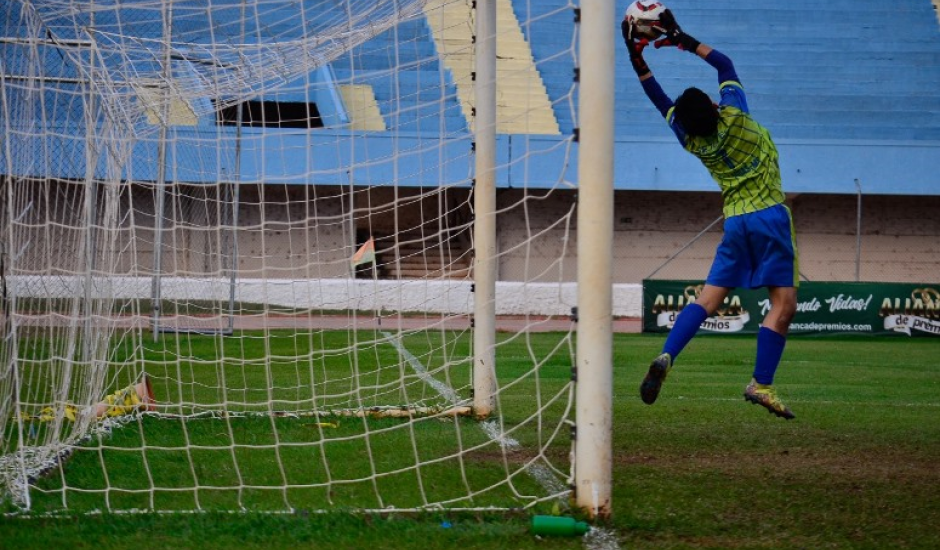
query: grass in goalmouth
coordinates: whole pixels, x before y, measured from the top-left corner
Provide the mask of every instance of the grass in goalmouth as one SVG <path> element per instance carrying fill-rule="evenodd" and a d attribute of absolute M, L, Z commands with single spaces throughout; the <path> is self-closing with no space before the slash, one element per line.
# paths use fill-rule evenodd
<path fill-rule="evenodd" d="M 749 378 L 756 345 L 752 337 L 698 337 L 682 354 L 655 405 L 645 406 L 636 393 L 649 360 L 659 352 L 663 336 L 619 335 L 615 336 L 614 409 L 613 518 L 601 527 L 622 548 L 940 548 L 940 534 L 932 527 L 940 524 L 940 383 L 940 341 L 929 338 L 792 337 L 776 380 L 781 396 L 798 416 L 793 421 L 783 421 L 744 401 L 741 393 Z M 323 548 L 590 548 L 590 542 L 577 539 L 540 540 L 527 533 L 527 513 L 431 513 L 420 515 L 355 514 L 340 510 L 323 514 L 253 514 L 83 515 L 52 519 L 7 517 L 0 519 L 0 540 L 15 548 L 52 547 L 63 542 L 91 547 L 115 542 L 136 547 L 263 548 L 295 548 L 301 545 Z M 558 352 L 545 368 L 557 385 L 535 396 L 527 386 L 501 404 L 511 419 L 528 399 L 544 399 L 571 377 L 568 353 Z M 560 335 L 530 335 L 529 343 L 513 349 L 509 355 L 527 356 L 529 345 L 550 357 Z M 566 454 L 569 442 L 558 440 L 548 445 L 550 453 Z M 477 421 L 465 418 L 455 423 L 471 432 Z M 475 456 L 484 472 L 494 465 L 486 463 L 487 452 Z M 425 479 L 431 486 L 447 475 L 438 471 Z M 69 475 L 85 475 L 73 462 L 66 467 Z M 506 370 L 527 368 L 527 359 Z M 165 434 L 169 448 L 177 435 Z M 501 383 L 516 377 L 502 372 Z M 530 439 L 522 447 L 539 446 Z"/>
<path fill-rule="evenodd" d="M 543 334 L 533 340 L 506 335 L 500 341 L 500 417 L 483 422 L 449 413 L 453 409 L 470 410 L 470 334 L 461 332 L 309 331 L 240 332 L 236 338 L 193 334 L 165 335 L 156 343 L 120 338 L 110 358 L 117 374 L 132 357 L 142 364 L 153 386 L 159 415 L 144 414 L 107 433 L 91 435 L 37 481 L 30 495 L 31 510 L 78 513 L 99 510 L 213 511 L 368 510 L 435 508 L 523 508 L 564 489 L 570 431 L 564 421 L 570 414 L 571 334 Z M 52 371 L 41 358 L 58 353 L 60 344 L 32 338 L 21 352 L 32 360 L 33 372 Z M 528 474 L 534 465 L 558 469 L 553 489 Z M 42 441 L 56 423 L 31 420 L 28 429 L 31 442 Z M 499 432 L 514 441 L 508 449 L 493 434 Z M 30 379 L 41 387 L 41 375 Z"/>

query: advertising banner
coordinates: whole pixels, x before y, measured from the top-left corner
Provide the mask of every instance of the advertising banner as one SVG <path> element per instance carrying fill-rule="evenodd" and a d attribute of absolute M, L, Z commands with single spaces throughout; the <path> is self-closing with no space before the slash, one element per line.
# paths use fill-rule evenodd
<path fill-rule="evenodd" d="M 802 282 L 799 287 L 797 312 L 790 328 L 790 334 L 887 334 L 940 337 L 940 284 L 824 282 Z M 643 280 L 643 332 L 669 332 L 679 311 L 698 297 L 704 281 Z M 770 302 L 766 289 L 747 290 L 737 289 L 731 292 L 722 307 L 702 324 L 701 330 L 716 333 L 756 333 L 764 316 L 770 309 Z"/>

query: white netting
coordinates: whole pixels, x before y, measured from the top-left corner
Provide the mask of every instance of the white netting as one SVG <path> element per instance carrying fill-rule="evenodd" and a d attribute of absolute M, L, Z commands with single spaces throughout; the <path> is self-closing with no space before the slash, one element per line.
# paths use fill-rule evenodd
<path fill-rule="evenodd" d="M 524 507 L 566 494 L 570 464 L 573 268 L 568 242 L 575 204 L 569 164 L 574 86 L 570 80 L 575 27 L 568 2 L 500 2 L 500 54 L 498 93 L 500 164 L 498 314 L 511 314 L 498 338 L 496 413 L 485 423 L 472 418 L 474 172 L 473 13 L 467 1 L 261 0 L 12 1 L 0 8 L 0 201 L 2 304 L 0 321 L 0 498 L 21 510 L 141 510 Z M 362 246 L 374 246 L 374 262 L 351 262 Z M 566 81 L 547 92 L 542 75 L 565 74 Z M 555 42 L 531 48 L 540 32 Z"/>
<path fill-rule="evenodd" d="M 146 111 L 161 113 L 170 109 L 172 103 L 182 101 L 189 105 L 197 116 L 213 113 L 213 106 L 225 106 L 282 85 L 327 63 L 400 23 L 421 14 L 424 0 L 398 0 L 380 3 L 373 0 L 329 0 L 300 2 L 289 0 L 246 2 L 239 0 L 177 0 L 127 1 L 106 0 L 93 2 L 53 1 L 20 4 L 34 34 L 23 37 L 26 42 L 41 39 L 63 55 L 62 69 L 90 82 L 124 121 L 134 121 Z M 141 88 L 156 87 L 160 92 L 141 97 Z"/>

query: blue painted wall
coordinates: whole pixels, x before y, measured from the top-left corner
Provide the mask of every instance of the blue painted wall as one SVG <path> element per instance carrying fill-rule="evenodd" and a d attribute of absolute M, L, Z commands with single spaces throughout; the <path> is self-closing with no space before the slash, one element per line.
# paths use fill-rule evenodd
<path fill-rule="evenodd" d="M 314 132 L 248 128 L 243 130 L 240 163 L 236 163 L 235 139 L 217 140 L 217 130 L 183 126 L 169 132 L 167 180 L 184 183 L 230 182 L 294 184 L 439 186 L 470 185 L 473 177 L 472 135 L 451 138 L 417 134 L 392 136 L 384 132 L 365 134 L 333 129 Z M 940 195 L 940 142 L 889 142 L 780 139 L 778 143 L 785 186 L 788 192 L 854 194 L 856 178 L 866 194 Z M 698 160 L 683 151 L 672 138 L 618 140 L 615 147 L 615 188 L 626 190 L 718 191 L 716 186 Z M 577 143 L 565 136 L 500 135 L 497 140 L 497 183 L 500 187 L 573 188 L 577 185 Z M 0 165 L 21 176 L 55 172 L 59 177 L 81 179 L 85 174 L 84 140 L 73 137 L 75 128 L 45 137 L 18 138 L 18 150 L 35 152 L 11 161 L 0 149 Z M 123 178 L 141 181 L 157 180 L 157 140 L 155 135 L 140 137 Z M 105 178 L 106 154 L 99 159 L 96 177 Z"/>

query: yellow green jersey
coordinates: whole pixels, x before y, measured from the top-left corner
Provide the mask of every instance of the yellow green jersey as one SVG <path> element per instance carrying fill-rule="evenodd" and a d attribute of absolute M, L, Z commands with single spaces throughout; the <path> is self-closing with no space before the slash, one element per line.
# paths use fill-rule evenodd
<path fill-rule="evenodd" d="M 730 59 L 717 50 L 712 50 L 704 60 L 717 69 L 720 93 L 718 130 L 715 135 L 706 137 L 690 136 L 675 117 L 675 103 L 663 90 L 654 77 L 640 81 L 644 91 L 663 116 L 684 148 L 700 159 L 720 187 L 724 201 L 724 216 L 728 217 L 762 210 L 784 202 L 777 150 L 768 131 L 750 116 L 745 93 Z"/>
<path fill-rule="evenodd" d="M 782 189 L 777 150 L 768 131 L 749 115 L 743 89 L 737 81 L 728 81 L 721 84 L 721 102 L 718 107 L 719 113 L 718 130 L 714 135 L 704 137 L 687 135 L 675 119 L 673 106 L 667 114 L 667 120 L 686 150 L 698 157 L 720 187 L 724 203 L 724 217 L 728 217 L 758 211 L 784 202 L 785 196 Z"/>

